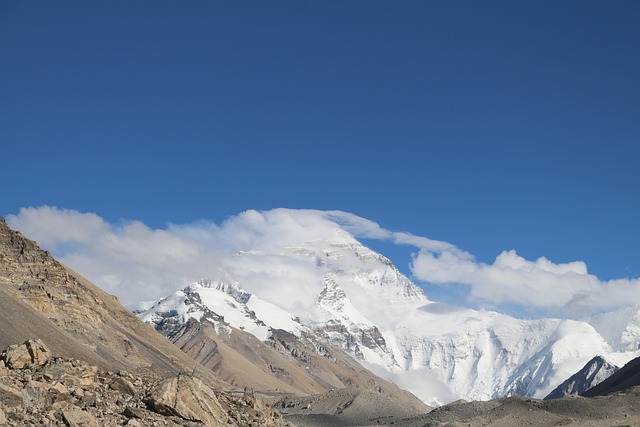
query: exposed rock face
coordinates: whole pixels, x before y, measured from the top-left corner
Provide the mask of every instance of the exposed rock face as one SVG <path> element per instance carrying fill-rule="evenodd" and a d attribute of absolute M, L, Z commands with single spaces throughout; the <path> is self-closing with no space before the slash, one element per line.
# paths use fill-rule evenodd
<path fill-rule="evenodd" d="M 606 379 L 601 382 L 590 389 L 582 393 L 582 396 L 589 397 L 602 396 L 628 389 L 635 386 L 637 391 L 640 384 L 640 357 L 637 357 L 629 362 Z"/>
<path fill-rule="evenodd" d="M 363 367 L 341 350 L 312 336 L 304 335 L 300 337 L 283 330 L 271 330 L 271 336 L 266 342 L 262 342 L 252 335 L 225 325 L 216 325 L 210 320 L 200 322 L 190 319 L 181 329 L 171 328 L 171 336 L 175 344 L 223 379 L 241 390 L 245 387 L 251 388 L 265 396 L 280 396 L 284 393 L 291 393 L 301 395 L 316 394 L 347 387 L 370 391 L 395 401 L 403 407 L 411 407 L 414 414 L 427 411 L 429 408 L 411 394 L 378 377 Z"/>

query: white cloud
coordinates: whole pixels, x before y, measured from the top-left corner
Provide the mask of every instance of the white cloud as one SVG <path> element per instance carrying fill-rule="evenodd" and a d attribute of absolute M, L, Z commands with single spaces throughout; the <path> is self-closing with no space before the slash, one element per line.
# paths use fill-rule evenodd
<path fill-rule="evenodd" d="M 423 250 L 414 257 L 411 267 L 414 276 L 420 280 L 435 284 L 460 283 L 470 287 L 469 299 L 497 306 L 508 303 L 551 312 L 570 311 L 566 314 L 581 315 L 600 310 L 613 309 L 626 305 L 640 302 L 640 279 L 624 279 L 604 281 L 589 273 L 584 262 L 580 261 L 556 264 L 543 257 L 533 261 L 526 260 L 514 251 L 504 251 L 498 255 L 492 264 L 485 264 L 468 257 L 445 251 L 438 253 Z"/>
<path fill-rule="evenodd" d="M 48 206 L 21 208 L 17 215 L 8 215 L 6 219 L 12 227 L 19 230 L 42 245 L 54 249 L 56 245 L 66 243 L 88 243 L 97 239 L 109 229 L 109 225 L 100 217 L 93 213 L 81 213 L 74 210 L 60 209 Z"/>
<path fill-rule="evenodd" d="M 575 315 L 640 303 L 640 279 L 601 280 L 589 273 L 584 262 L 555 263 L 543 257 L 533 261 L 524 259 L 514 251 L 504 251 L 490 264 L 479 262 L 470 254 L 449 243 L 407 233 L 387 230 L 374 222 L 350 213 L 333 211 L 276 209 L 263 212 L 249 210 L 229 218 L 219 225 L 209 221 L 200 221 L 188 224 L 170 224 L 164 229 L 151 229 L 137 220 L 117 225 L 110 224 L 96 214 L 44 206 L 21 209 L 18 214 L 7 216 L 9 224 L 51 251 L 64 262 L 111 293 L 118 295 L 125 304 L 158 298 L 201 278 L 228 275 L 239 280 L 246 289 L 261 296 L 267 293 L 270 300 L 288 301 L 287 309 L 294 311 L 310 309 L 321 287 L 321 272 L 313 265 L 286 254 L 285 247 L 324 238 L 337 230 L 346 230 L 357 237 L 384 240 L 394 244 L 416 247 L 410 266 L 415 279 L 435 285 L 460 284 L 468 287 L 468 301 L 499 309 L 503 303 L 554 313 L 569 309 Z M 244 251 L 252 251 L 251 256 L 237 256 Z"/>

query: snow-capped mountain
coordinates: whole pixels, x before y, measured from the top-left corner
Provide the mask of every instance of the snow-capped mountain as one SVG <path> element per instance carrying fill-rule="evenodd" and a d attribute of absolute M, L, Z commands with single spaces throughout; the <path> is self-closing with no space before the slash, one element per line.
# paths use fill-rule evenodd
<path fill-rule="evenodd" d="M 523 320 L 488 311 L 480 311 L 434 303 L 385 257 L 365 247 L 346 231 L 338 227 L 323 238 L 301 242 L 284 247 L 238 253 L 221 280 L 201 281 L 160 301 L 139 316 L 156 327 L 163 322 L 210 321 L 223 328 L 227 325 L 250 332 L 260 340 L 267 339 L 272 330 L 281 329 L 294 334 L 311 333 L 343 349 L 367 368 L 409 390 L 429 404 L 441 404 L 458 399 L 480 400 L 513 395 L 543 397 L 596 356 L 601 355 L 621 366 L 636 355 L 633 340 L 637 316 L 617 314 L 618 327 L 606 329 L 607 318 L 591 319 L 596 329 L 586 322 L 555 319 Z"/>
<path fill-rule="evenodd" d="M 202 280 L 160 300 L 139 316 L 142 320 L 158 329 L 162 329 L 167 335 L 171 334 L 172 324 L 179 328 L 191 319 L 201 322 L 206 320 L 211 322 L 218 328 L 226 329 L 230 325 L 238 329 L 247 331 L 262 341 L 270 337 L 271 329 L 282 329 L 298 335 L 303 328 L 296 320 L 294 316 L 278 307 L 259 298 L 241 289 L 237 282 Z M 265 323 L 262 319 L 266 319 L 269 323 Z"/>

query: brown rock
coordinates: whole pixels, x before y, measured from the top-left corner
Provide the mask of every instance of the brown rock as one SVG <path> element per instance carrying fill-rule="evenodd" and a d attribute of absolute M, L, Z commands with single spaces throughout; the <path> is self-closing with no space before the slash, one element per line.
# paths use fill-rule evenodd
<path fill-rule="evenodd" d="M 94 384 L 96 379 L 97 371 L 97 367 L 95 366 L 90 366 L 85 369 L 84 369 L 80 375 L 80 377 L 79 384 L 85 386 L 89 386 Z"/>
<path fill-rule="evenodd" d="M 22 396 L 24 407 L 39 408 L 44 408 L 47 403 L 47 393 L 49 388 L 48 384 L 37 381 L 29 381 L 25 386 L 22 391 Z"/>
<path fill-rule="evenodd" d="M 128 418 L 138 418 L 142 419 L 146 417 L 142 409 L 135 408 L 130 406 L 126 406 L 123 415 Z"/>
<path fill-rule="evenodd" d="M 212 389 L 207 386 L 200 380 L 181 373 L 180 375 L 174 378 L 166 380 L 158 385 L 147 397 L 144 401 L 148 408 L 160 414 L 167 416 L 177 416 L 186 420 L 199 422 L 213 426 L 227 423 L 227 416 Z"/>
<path fill-rule="evenodd" d="M 25 344 L 20 345 L 12 345 L 8 347 L 5 351 L 3 355 L 4 360 L 7 366 L 11 369 L 21 369 L 31 362 L 31 357 L 27 348 Z"/>
<path fill-rule="evenodd" d="M 50 390 L 52 389 L 57 391 L 60 394 L 68 394 L 70 393 L 68 389 L 62 384 L 58 382 L 57 382 L 52 386 L 51 385 Z"/>
<path fill-rule="evenodd" d="M 24 343 L 26 346 L 31 358 L 31 363 L 40 366 L 44 365 L 51 357 L 51 353 L 47 346 L 39 339 L 35 340 L 29 340 Z"/>
<path fill-rule="evenodd" d="M 0 384 L 0 404 L 8 406 L 15 406 L 22 403 L 22 391 L 14 387 L 1 383 Z"/>
<path fill-rule="evenodd" d="M 45 364 L 49 359 L 51 355 L 50 351 L 40 339 L 35 340 L 29 340 L 21 345 L 13 345 L 8 347 L 3 354 L 3 358 L 7 366 L 12 369 L 21 369 L 28 365 L 33 364 L 41 366 Z"/>
<path fill-rule="evenodd" d="M 98 427 L 95 418 L 88 412 L 84 411 L 77 407 L 73 407 L 62 412 L 62 413 L 65 424 L 70 427 Z"/>
<path fill-rule="evenodd" d="M 131 396 L 136 396 L 137 391 L 134 385 L 128 380 L 124 378 L 120 377 L 113 381 L 110 385 L 111 388 L 123 394 L 127 394 Z"/>

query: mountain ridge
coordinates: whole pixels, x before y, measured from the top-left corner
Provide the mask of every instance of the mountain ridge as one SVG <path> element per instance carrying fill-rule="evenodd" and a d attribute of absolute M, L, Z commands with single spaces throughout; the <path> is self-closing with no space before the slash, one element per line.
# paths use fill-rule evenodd
<path fill-rule="evenodd" d="M 520 395 L 542 398 L 597 355 L 612 357 L 616 364 L 623 364 L 635 356 L 633 352 L 619 352 L 603 339 L 591 325 L 581 321 L 557 319 L 521 320 L 498 313 L 446 306 L 429 300 L 422 290 L 401 274 L 389 259 L 364 246 L 345 230 L 337 229 L 323 238 L 262 250 L 247 250 L 238 255 L 244 265 L 282 262 L 281 270 L 289 263 L 299 269 L 305 265 L 307 275 L 291 297 L 286 291 L 261 293 L 261 285 L 252 277 L 243 275 L 241 269 L 225 272 L 223 280 L 231 280 L 249 302 L 254 298 L 277 307 L 279 311 L 295 321 L 295 329 L 310 331 L 350 354 L 363 365 L 412 392 L 432 406 L 459 399 L 473 400 Z M 269 316 L 255 311 L 265 332 L 272 326 Z M 230 319 L 231 314 L 223 314 L 227 307 L 217 306 L 217 314 Z"/>

